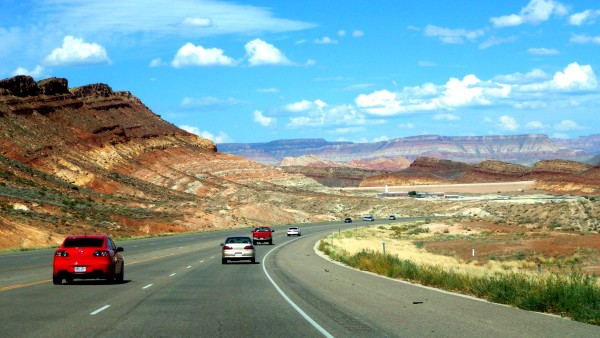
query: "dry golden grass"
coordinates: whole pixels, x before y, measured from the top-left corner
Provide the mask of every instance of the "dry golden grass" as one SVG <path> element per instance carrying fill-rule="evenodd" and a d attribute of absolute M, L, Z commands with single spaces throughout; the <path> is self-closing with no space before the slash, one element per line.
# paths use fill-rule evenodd
<path fill-rule="evenodd" d="M 459 226 L 451 226 L 441 223 L 421 224 L 422 229 L 429 229 L 427 233 L 421 233 L 398 239 L 394 231 L 389 229 L 394 225 L 377 226 L 355 229 L 339 234 L 335 234 L 332 242 L 334 247 L 345 250 L 352 255 L 363 250 L 370 250 L 382 253 L 384 241 L 386 254 L 396 255 L 401 259 L 409 260 L 419 264 L 442 266 L 447 271 L 453 270 L 457 272 L 470 274 L 479 276 L 505 272 L 537 273 L 537 266 L 535 262 L 531 262 L 519 260 L 502 262 L 489 260 L 482 264 L 475 261 L 467 262 L 459 258 L 431 253 L 415 244 L 432 237 L 437 233 L 446 231 L 449 235 L 476 234 L 476 232 L 470 231 Z"/>

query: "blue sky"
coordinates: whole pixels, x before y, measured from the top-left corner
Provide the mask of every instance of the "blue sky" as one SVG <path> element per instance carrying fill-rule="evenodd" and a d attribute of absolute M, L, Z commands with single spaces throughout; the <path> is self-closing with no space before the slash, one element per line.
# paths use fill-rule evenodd
<path fill-rule="evenodd" d="M 129 90 L 166 121 L 218 143 L 231 142 L 251 143 L 294 138 L 323 138 L 330 141 L 370 142 L 426 134 L 454 136 L 544 134 L 554 138 L 567 138 L 600 133 L 600 1 L 512 0 L 503 1 L 381 0 L 230 1 L 174 0 L 0 0 L 0 78 L 24 74 L 39 80 L 50 77 L 67 77 L 70 88 L 93 83 L 106 83 L 116 90 Z"/>

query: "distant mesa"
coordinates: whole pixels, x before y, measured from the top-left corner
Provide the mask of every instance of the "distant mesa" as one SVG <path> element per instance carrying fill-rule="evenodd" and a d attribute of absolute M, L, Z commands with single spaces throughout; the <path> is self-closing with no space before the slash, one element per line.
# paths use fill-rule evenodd
<path fill-rule="evenodd" d="M 540 134 L 526 134 L 522 135 L 472 136 L 450 136 L 426 135 L 393 139 L 386 141 L 369 143 L 329 142 L 323 139 L 279 140 L 263 143 L 226 143 L 218 144 L 219 151 L 245 157 L 263 164 L 280 165 L 286 157 L 286 163 L 292 161 L 288 158 L 299 158 L 303 156 L 317 156 L 324 161 L 343 163 L 355 161 L 373 161 L 377 159 L 392 159 L 402 157 L 410 162 L 420 157 L 426 157 L 442 159 L 450 159 L 460 162 L 474 164 L 489 160 L 530 166 L 539 161 L 559 159 L 577 161 L 596 165 L 600 151 L 600 135 L 591 135 L 570 140 L 555 140 Z"/>
<path fill-rule="evenodd" d="M 537 162 L 531 167 L 496 161 L 485 161 L 475 165 L 446 160 L 441 160 L 433 158 L 422 157 L 415 160 L 408 169 L 397 172 L 368 176 L 360 182 L 360 187 L 402 186 L 465 183 L 513 182 L 518 181 L 535 181 L 534 187 L 541 190 L 587 194 L 600 194 L 600 165 L 593 166 L 579 162 L 563 160 L 546 160 Z"/>

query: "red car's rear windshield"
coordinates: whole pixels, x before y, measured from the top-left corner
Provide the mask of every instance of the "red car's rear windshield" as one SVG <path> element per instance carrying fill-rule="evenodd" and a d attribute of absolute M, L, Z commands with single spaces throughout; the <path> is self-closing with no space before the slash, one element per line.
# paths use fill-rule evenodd
<path fill-rule="evenodd" d="M 104 238 L 97 238 L 79 237 L 76 237 L 72 238 L 67 238 L 62 246 L 67 247 L 101 247 L 103 246 Z"/>

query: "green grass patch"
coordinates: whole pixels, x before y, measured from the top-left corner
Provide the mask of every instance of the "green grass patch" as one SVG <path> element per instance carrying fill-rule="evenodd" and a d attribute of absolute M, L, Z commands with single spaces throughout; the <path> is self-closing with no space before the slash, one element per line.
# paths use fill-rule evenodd
<path fill-rule="evenodd" d="M 470 295 L 498 303 L 510 305 L 526 310 L 550 313 L 572 318 L 577 321 L 596 325 L 600 325 L 600 290 L 598 286 L 596 277 L 573 272 L 568 275 L 547 274 L 536 276 L 525 274 L 508 272 L 482 276 L 478 276 L 446 270 L 439 266 L 429 265 L 420 265 L 408 260 L 401 259 L 396 256 L 368 250 L 364 250 L 354 255 L 332 246 L 330 241 L 322 240 L 318 248 L 333 259 L 339 261 L 357 269 L 370 271 L 393 278 L 403 279 L 424 285 Z"/>

